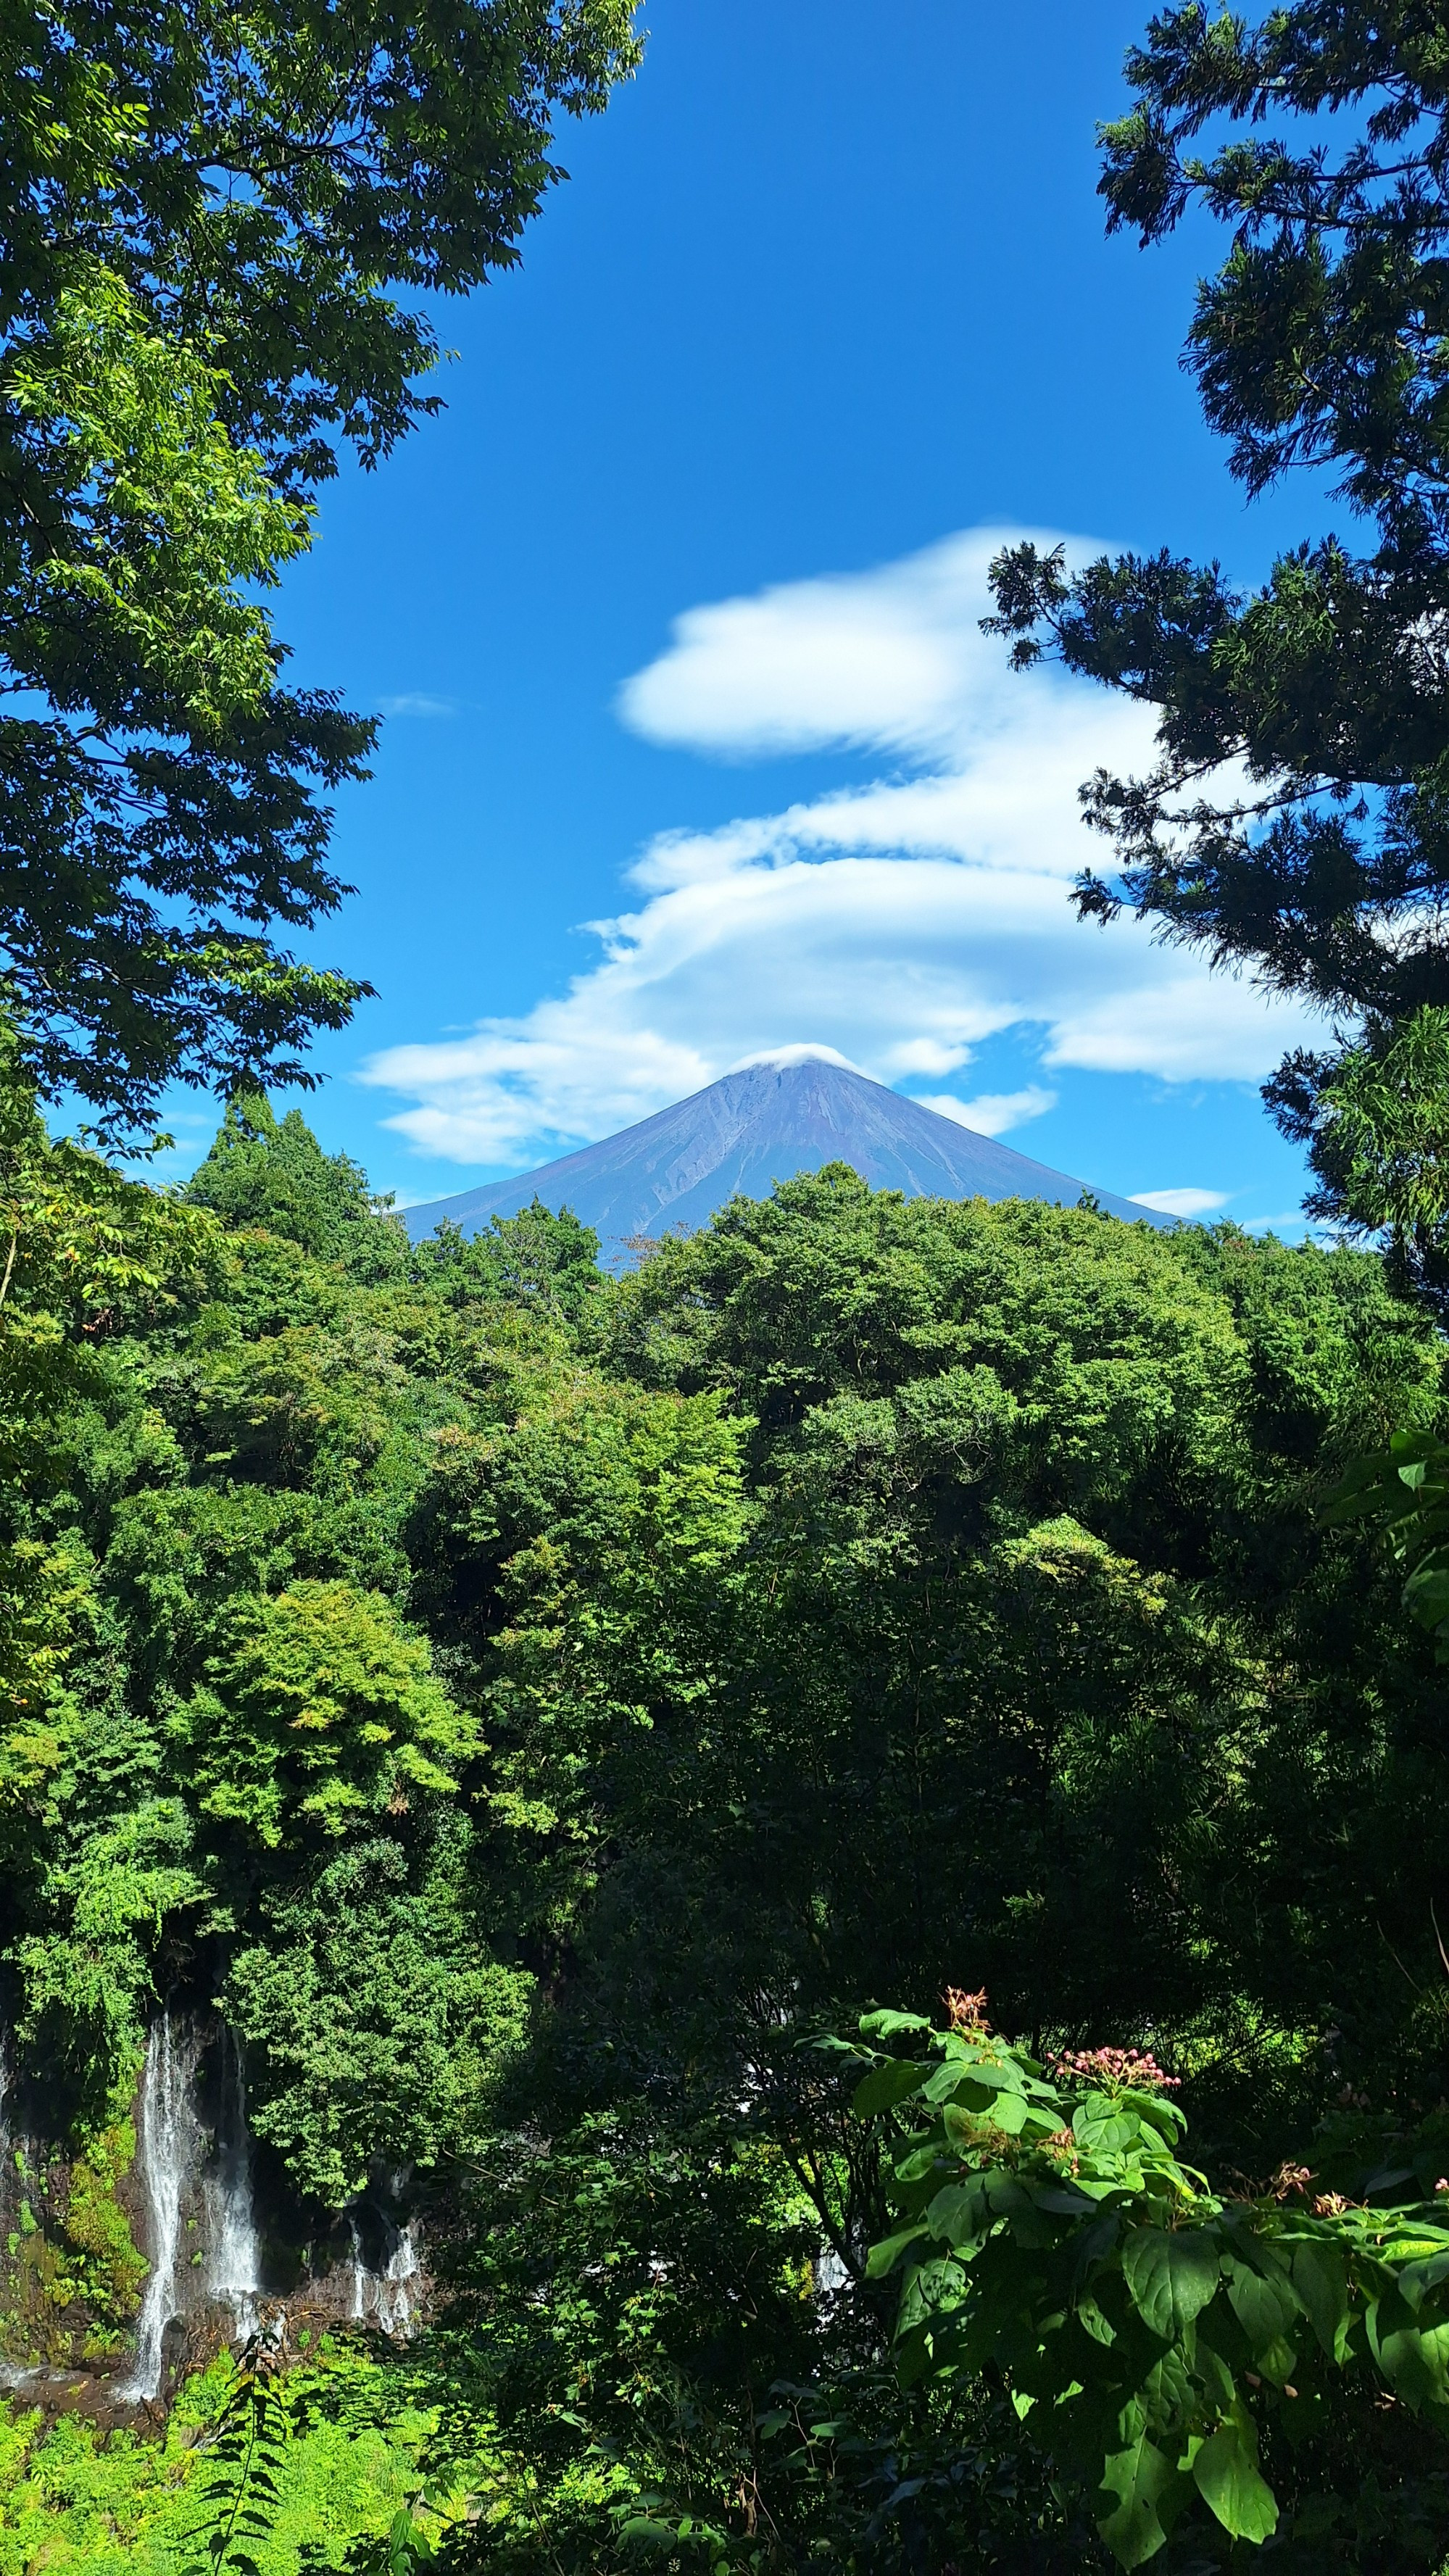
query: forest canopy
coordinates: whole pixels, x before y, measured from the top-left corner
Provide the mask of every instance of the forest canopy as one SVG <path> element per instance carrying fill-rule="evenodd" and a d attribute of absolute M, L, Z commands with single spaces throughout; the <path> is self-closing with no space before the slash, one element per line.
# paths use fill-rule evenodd
<path fill-rule="evenodd" d="M 873 2005 L 932 2015 L 944 1981 L 968 1980 L 1039 2060 L 1113 2041 L 1152 2052 L 1186 2081 L 1210 2155 L 1259 2176 L 1303 2152 L 1361 2179 L 1391 2133 L 1442 2167 L 1449 2022 L 1435 1933 L 1445 1760 L 1441 1675 L 1375 1534 L 1323 1526 L 1323 1504 L 1356 1456 L 1443 1414 L 1436 1329 L 1390 1295 L 1377 1257 L 1027 1203 L 903 1201 L 832 1165 L 606 1278 L 587 1230 L 543 1210 L 413 1246 L 354 1166 L 256 1097 L 235 1108 L 180 1201 L 109 1182 L 146 1261 L 101 1311 L 59 1302 L 43 1239 L 18 1230 L 7 1351 L 31 1354 L 6 1468 L 17 1577 L 7 1609 L 5 1954 L 19 2075 L 57 2137 L 97 2138 L 126 2111 L 153 1996 L 222 2016 L 245 2042 L 252 2125 L 272 2200 L 304 2234 L 383 2168 L 404 2170 L 436 2241 L 455 2373 L 549 2494 L 550 2562 L 594 2566 L 667 2464 L 682 2408 L 715 2426 L 668 2474 L 675 2511 L 724 2516 L 766 2384 L 830 2387 L 865 2443 L 890 2440 L 1019 2452 L 974 2396 L 889 2401 L 879 2292 L 864 2290 L 864 2253 L 886 2226 L 884 2143 L 849 2140 L 848 2088 L 808 2047 Z M 821 2526 L 856 2549 L 879 2501 L 860 2461 L 802 2462 L 762 2462 L 793 2551 Z M 799 2297 L 827 2250 L 866 2303 Z M 949 2523 L 949 2482 L 905 2515 L 906 2537 Z M 26 1144 L 39 1197 L 50 1156 L 38 1124 Z M 1063 2552 L 1084 2534 L 1041 2490 Z M 499 2563 L 535 2563 L 506 2516 Z M 601 2488 L 586 2466 L 600 2440 L 617 2464 Z M 1335 2101 L 1341 2135 L 1308 2144 Z"/>

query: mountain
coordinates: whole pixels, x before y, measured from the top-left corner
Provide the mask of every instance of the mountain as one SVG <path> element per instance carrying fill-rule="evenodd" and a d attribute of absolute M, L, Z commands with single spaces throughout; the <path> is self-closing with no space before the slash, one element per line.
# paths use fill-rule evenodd
<path fill-rule="evenodd" d="M 834 1161 L 846 1162 L 874 1187 L 949 1199 L 1022 1197 L 1074 1205 L 1085 1186 L 828 1059 L 790 1056 L 754 1063 L 617 1134 L 529 1172 L 404 1211 L 409 1234 L 418 1241 L 446 1219 L 470 1233 L 493 1217 L 513 1215 L 537 1197 L 554 1212 L 566 1205 L 605 1240 L 702 1226 L 732 1195 L 766 1197 L 774 1183 Z M 1122 1198 L 1098 1191 L 1099 1204 L 1116 1216 L 1160 1225 L 1173 1222 Z"/>

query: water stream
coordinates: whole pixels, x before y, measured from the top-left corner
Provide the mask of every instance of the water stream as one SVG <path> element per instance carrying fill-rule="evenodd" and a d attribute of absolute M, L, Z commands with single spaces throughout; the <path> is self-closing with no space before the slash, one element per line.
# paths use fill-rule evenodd
<path fill-rule="evenodd" d="M 353 2321 L 360 2322 L 366 2317 L 366 2285 L 374 2279 L 364 2263 L 361 2233 L 355 2215 L 348 2213 L 348 2224 L 351 2247 L 351 2278 L 352 2284 L 350 2314 Z"/>
<path fill-rule="evenodd" d="M 252 2170 L 252 2142 L 247 2113 L 244 2053 L 235 2033 L 223 2025 L 220 2046 L 218 2114 L 214 2159 L 203 2190 L 209 2252 L 208 2287 L 232 2307 L 239 2337 L 246 2341 L 256 2332 L 259 2321 L 258 2299 L 261 2289 L 260 2245 L 255 2218 Z"/>
<path fill-rule="evenodd" d="M 398 2235 L 378 2284 L 376 2310 L 379 2325 L 390 2335 L 404 2338 L 410 2333 L 417 2301 L 421 2267 L 410 2226 L 404 2226 Z"/>
<path fill-rule="evenodd" d="M 150 2027 L 140 2093 L 137 2171 L 145 2200 L 150 2265 L 138 2322 L 135 2370 L 121 2394 L 133 2400 L 155 2398 L 162 2384 L 164 2330 L 178 2309 L 178 2267 L 184 2199 L 197 2171 L 203 2141 L 192 2100 L 196 2048 L 194 2034 L 183 2025 L 179 2030 L 168 2010 Z"/>
<path fill-rule="evenodd" d="M 369 2267 L 364 2258 L 362 2236 L 355 2213 L 349 2212 L 348 2223 L 351 2246 L 351 2318 L 358 2323 L 370 2318 L 390 2337 L 405 2338 L 410 2334 L 417 2309 L 422 2280 L 422 2268 L 411 2225 L 398 2228 L 384 2214 L 382 2221 L 387 2252 L 384 2267 L 380 2272 Z"/>

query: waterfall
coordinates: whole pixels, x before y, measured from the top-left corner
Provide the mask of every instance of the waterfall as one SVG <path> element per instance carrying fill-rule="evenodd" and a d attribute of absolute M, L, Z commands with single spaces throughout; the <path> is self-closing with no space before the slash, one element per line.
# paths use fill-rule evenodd
<path fill-rule="evenodd" d="M 255 2333 L 259 2322 L 258 2299 L 261 2288 L 260 2248 L 255 2219 L 252 2178 L 252 2143 L 247 2115 L 244 2053 L 235 2033 L 223 2024 L 220 2043 L 219 2098 L 214 2161 L 205 2186 L 210 2289 L 232 2307 L 239 2337 L 245 2341 Z"/>
<path fill-rule="evenodd" d="M 371 2277 L 363 2261 L 361 2236 L 355 2215 L 349 2214 L 348 2223 L 351 2245 L 352 2296 L 350 2313 L 353 2321 L 362 2322 L 366 2312 L 366 2284 Z"/>
<path fill-rule="evenodd" d="M 137 2168 L 144 2195 L 148 2221 L 150 2267 L 138 2322 L 135 2372 L 121 2394 L 133 2400 L 154 2398 L 161 2388 L 164 2330 L 177 2309 L 178 2265 L 184 2197 L 196 2167 L 200 2142 L 191 2097 L 194 2045 L 188 2034 L 180 2043 L 169 2010 L 150 2027 L 140 2093 Z"/>
<path fill-rule="evenodd" d="M 410 2332 L 417 2298 L 416 2285 L 421 2269 L 410 2226 L 405 2226 L 400 2232 L 378 2284 L 376 2307 L 378 2323 L 391 2336 L 406 2337 Z"/>
<path fill-rule="evenodd" d="M 380 2216 L 388 2251 L 383 2271 L 374 2271 L 364 2260 L 362 2236 L 355 2211 L 347 2212 L 351 2250 L 351 2319 L 359 2324 L 370 2316 L 381 2330 L 395 2339 L 409 2336 L 418 2304 L 421 2264 L 410 2224 L 400 2229 L 384 2214 Z"/>

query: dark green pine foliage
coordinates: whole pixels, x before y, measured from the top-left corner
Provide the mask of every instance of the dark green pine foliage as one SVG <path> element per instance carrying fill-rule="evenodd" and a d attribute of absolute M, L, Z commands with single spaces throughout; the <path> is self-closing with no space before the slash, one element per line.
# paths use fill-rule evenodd
<path fill-rule="evenodd" d="M 1282 1126 L 1308 1145 L 1317 1180 L 1312 1211 L 1390 1235 L 1397 1278 L 1449 1309 L 1444 1173 L 1449 1133 L 1449 954 L 1443 931 L 1449 876 L 1449 660 L 1449 424 L 1443 382 L 1445 252 L 1449 239 L 1449 53 L 1437 10 L 1308 0 L 1243 17 L 1191 3 L 1163 10 L 1127 63 L 1133 106 L 1102 131 L 1107 222 L 1154 244 L 1199 207 L 1231 231 L 1227 257 L 1201 287 L 1185 353 L 1207 416 L 1251 495 L 1300 465 L 1325 469 L 1347 508 L 1344 529 L 1289 551 L 1255 592 L 1171 553 L 1100 560 L 1080 570 L 1029 545 L 1007 551 L 994 568 L 998 618 L 1022 665 L 1044 652 L 1158 710 L 1159 762 L 1143 779 L 1097 776 L 1083 790 L 1088 817 L 1114 842 L 1114 868 L 1078 888 L 1084 916 L 1107 919 L 1124 904 L 1228 967 L 1324 1008 L 1325 1044 L 1289 1055 L 1266 1091 Z"/>

